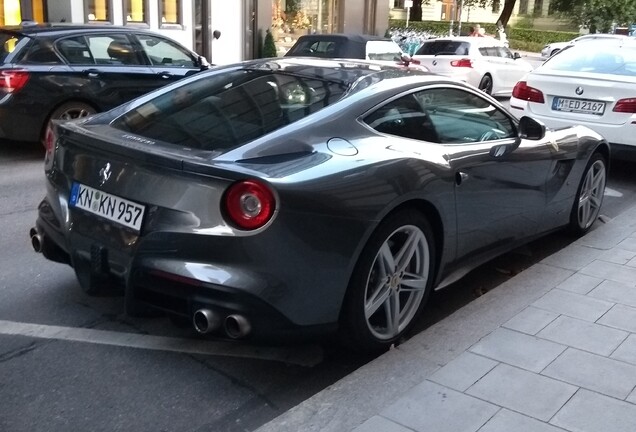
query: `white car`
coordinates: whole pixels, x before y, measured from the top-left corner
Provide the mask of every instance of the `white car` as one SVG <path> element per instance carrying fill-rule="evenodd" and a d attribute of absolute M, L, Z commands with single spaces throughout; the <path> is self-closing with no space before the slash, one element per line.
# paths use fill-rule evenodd
<path fill-rule="evenodd" d="M 541 121 L 551 128 L 559 128 L 577 124 L 582 124 L 602 135 L 612 146 L 612 151 L 636 150 L 636 40 L 621 40 L 609 41 L 606 40 L 573 45 L 564 50 L 558 55 L 551 58 L 531 72 L 514 87 L 510 101 L 511 112 L 518 117 L 530 116 Z"/>
<path fill-rule="evenodd" d="M 554 55 L 566 47 L 577 43 L 591 41 L 605 40 L 609 39 L 618 40 L 623 40 L 628 36 L 616 34 L 608 34 L 594 33 L 580 36 L 568 42 L 555 42 L 545 45 L 541 52 L 541 56 L 544 58 L 548 58 Z"/>
<path fill-rule="evenodd" d="M 461 80 L 470 84 L 489 94 L 496 96 L 510 96 L 513 87 L 525 74 L 532 70 L 532 65 L 521 59 L 519 53 L 512 53 L 501 41 L 491 37 L 470 37 L 448 37 L 429 40 L 424 42 L 413 57 L 432 72 Z"/>

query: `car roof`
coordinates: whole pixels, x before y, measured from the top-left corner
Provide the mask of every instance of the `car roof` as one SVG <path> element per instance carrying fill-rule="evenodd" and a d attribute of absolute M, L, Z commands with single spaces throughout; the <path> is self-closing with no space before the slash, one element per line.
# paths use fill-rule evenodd
<path fill-rule="evenodd" d="M 439 41 L 453 41 L 464 42 L 480 46 L 504 46 L 504 44 L 498 39 L 488 36 L 482 36 L 478 37 L 472 36 L 450 36 L 446 37 L 441 37 L 433 39 L 426 40 L 424 43 Z"/>
<path fill-rule="evenodd" d="M 313 34 L 301 36 L 297 39 L 302 40 L 346 40 L 359 43 L 364 43 L 368 41 L 392 41 L 391 39 L 379 36 L 362 34 L 350 34 L 335 33 L 331 34 Z"/>
<path fill-rule="evenodd" d="M 31 37 L 36 37 L 42 35 L 49 35 L 54 36 L 60 34 L 87 33 L 96 32 L 150 32 L 144 29 L 133 28 L 129 27 L 109 25 L 89 24 L 77 24 L 55 23 L 46 23 L 44 24 L 34 24 L 15 26 L 5 26 L 0 28 L 0 32 L 8 32 Z"/>

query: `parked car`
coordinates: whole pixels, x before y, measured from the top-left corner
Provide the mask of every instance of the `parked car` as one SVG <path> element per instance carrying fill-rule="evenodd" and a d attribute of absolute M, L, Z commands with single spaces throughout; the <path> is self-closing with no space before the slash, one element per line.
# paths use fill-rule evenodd
<path fill-rule="evenodd" d="M 565 48 L 572 45 L 577 43 L 584 42 L 603 40 L 622 40 L 628 37 L 623 35 L 617 34 L 611 34 L 593 33 L 580 36 L 568 42 L 555 42 L 545 45 L 541 52 L 541 56 L 545 58 L 549 58 Z"/>
<path fill-rule="evenodd" d="M 512 89 L 519 79 L 532 69 L 532 65 L 521 59 L 519 53 L 512 53 L 501 41 L 491 37 L 475 37 L 462 36 L 458 37 L 448 37 L 429 40 L 424 42 L 413 57 L 432 72 L 464 81 L 478 88 L 488 94 L 499 96 L 504 95 L 510 95 Z"/>
<path fill-rule="evenodd" d="M 323 333 L 337 330 L 350 347 L 369 349 L 385 348 L 398 341 L 413 324 L 431 290 L 446 286 L 479 264 L 554 229 L 568 227 L 578 235 L 589 230 L 599 214 L 605 183 L 609 146 L 598 134 L 582 126 L 550 132 L 527 116 L 518 121 L 495 100 L 471 86 L 433 74 L 364 62 L 295 58 L 257 60 L 218 68 L 185 79 L 103 114 L 57 125 L 48 139 L 45 167 L 48 188 L 31 235 L 33 246 L 47 258 L 72 265 L 82 288 L 88 293 L 124 285 L 126 310 L 133 314 L 152 308 L 189 320 L 198 332 L 239 338 Z"/>
<path fill-rule="evenodd" d="M 294 44 L 285 55 L 285 57 L 297 56 L 308 57 L 362 59 L 389 64 L 408 65 L 412 62 L 410 56 L 403 52 L 399 45 L 391 39 L 371 35 L 351 34 L 312 34 L 300 36 Z"/>
<path fill-rule="evenodd" d="M 540 120 L 550 127 L 556 128 L 567 127 L 573 124 L 583 124 L 599 133 L 610 142 L 616 153 L 624 153 L 628 157 L 636 147 L 635 129 L 636 117 L 636 40 L 606 40 L 572 45 L 534 70 L 515 86 L 510 102 L 511 109 L 519 116 L 529 115 Z"/>
<path fill-rule="evenodd" d="M 140 29 L 109 26 L 30 25 L 23 27 L 5 27 L 0 30 L 0 139 L 23 141 L 37 141 L 44 137 L 48 122 L 53 119 L 73 119 L 109 109 L 150 91 L 208 67 L 206 60 L 172 40 L 160 35 Z"/>

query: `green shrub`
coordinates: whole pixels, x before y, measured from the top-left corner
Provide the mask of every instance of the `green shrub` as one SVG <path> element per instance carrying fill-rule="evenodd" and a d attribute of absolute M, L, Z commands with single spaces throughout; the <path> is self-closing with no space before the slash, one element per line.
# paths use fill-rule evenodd
<path fill-rule="evenodd" d="M 511 41 L 509 38 L 509 46 L 511 50 L 515 51 L 515 50 L 532 52 L 536 53 L 540 52 L 545 45 L 540 43 L 523 41 L 512 39 Z"/>
<path fill-rule="evenodd" d="M 262 52 L 263 57 L 266 58 L 277 57 L 277 51 L 272 33 L 269 29 L 267 29 Z"/>

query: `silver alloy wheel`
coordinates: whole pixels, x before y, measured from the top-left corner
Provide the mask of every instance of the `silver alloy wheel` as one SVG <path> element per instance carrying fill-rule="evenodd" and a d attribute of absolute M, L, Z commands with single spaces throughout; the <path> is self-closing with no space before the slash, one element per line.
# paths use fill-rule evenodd
<path fill-rule="evenodd" d="M 89 110 L 84 107 L 80 106 L 71 106 L 61 114 L 57 119 L 64 120 L 71 120 L 86 117 L 95 113 L 94 109 L 93 111 Z"/>
<path fill-rule="evenodd" d="M 427 240 L 423 232 L 419 227 L 412 225 L 405 225 L 392 232 L 384 242 L 375 257 L 366 283 L 364 311 L 367 325 L 373 336 L 380 340 L 387 340 L 396 336 L 406 328 L 415 316 L 426 292 L 431 258 Z"/>
<path fill-rule="evenodd" d="M 601 160 L 596 160 L 589 168 L 586 173 L 580 193 L 578 204 L 578 224 L 582 229 L 586 229 L 590 227 L 598 217 L 602 203 L 606 180 L 606 171 L 604 162 Z"/>

